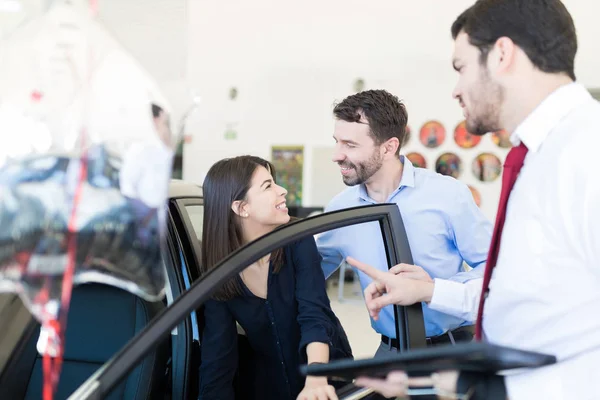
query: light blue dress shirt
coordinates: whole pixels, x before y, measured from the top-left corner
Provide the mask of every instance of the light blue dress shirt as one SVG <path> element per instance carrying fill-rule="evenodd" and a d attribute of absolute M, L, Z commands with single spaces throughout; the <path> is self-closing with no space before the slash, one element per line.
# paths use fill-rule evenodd
<path fill-rule="evenodd" d="M 415 265 L 422 267 L 433 278 L 447 279 L 463 283 L 473 279 L 482 278 L 491 239 L 493 226 L 476 205 L 469 189 L 465 184 L 451 177 L 441 175 L 429 170 L 415 167 L 402 156 L 404 167 L 399 188 L 392 193 L 385 203 L 396 203 L 400 209 Z M 327 278 L 334 272 L 345 257 L 349 256 L 383 270 L 388 268 L 380 227 L 376 221 L 328 231 L 318 236 L 317 244 L 323 258 L 322 267 Z M 435 336 L 472 323 L 428 308 L 427 304 L 422 303 L 427 337 Z M 337 195 L 326 207 L 325 212 L 377 203 L 368 196 L 365 185 L 357 185 L 349 188 Z M 382 309 L 378 322 L 371 320 L 372 327 L 379 333 L 396 339 L 394 314 L 392 305 Z M 372 280 L 366 275 L 359 271 L 360 283 L 364 290 Z M 463 267 L 463 261 L 472 268 L 467 272 Z"/>

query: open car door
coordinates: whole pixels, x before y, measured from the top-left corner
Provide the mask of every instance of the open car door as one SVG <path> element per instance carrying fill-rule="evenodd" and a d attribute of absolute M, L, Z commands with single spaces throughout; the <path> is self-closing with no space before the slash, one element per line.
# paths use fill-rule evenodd
<path fill-rule="evenodd" d="M 413 263 L 412 257 L 401 216 L 397 204 L 383 204 L 359 207 L 322 214 L 288 224 L 248 244 L 225 259 L 214 269 L 193 284 L 189 289 L 176 298 L 172 304 L 133 339 L 116 355 L 93 374 L 69 399 L 81 399 L 94 400 L 104 398 L 121 380 L 125 379 L 141 360 L 165 339 L 171 331 L 202 305 L 224 283 L 239 273 L 245 268 L 276 249 L 294 242 L 306 236 L 361 223 L 379 222 L 389 267 L 402 263 Z M 426 348 L 424 324 L 421 303 L 407 307 L 395 306 L 396 328 L 400 351 L 406 351 L 412 348 Z"/>

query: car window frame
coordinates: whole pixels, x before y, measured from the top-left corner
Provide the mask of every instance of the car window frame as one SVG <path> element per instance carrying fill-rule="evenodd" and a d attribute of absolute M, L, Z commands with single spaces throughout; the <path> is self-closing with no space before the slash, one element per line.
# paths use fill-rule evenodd
<path fill-rule="evenodd" d="M 389 267 L 401 263 L 412 263 L 412 256 L 400 212 L 396 204 L 379 204 L 362 206 L 325 213 L 288 224 L 244 246 L 219 263 L 217 267 L 198 280 L 167 309 L 106 363 L 82 384 L 69 399 L 97 400 L 104 397 L 150 352 L 154 349 L 175 326 L 191 312 L 197 309 L 225 282 L 230 279 L 250 264 L 276 249 L 292 243 L 304 237 L 339 228 L 369 222 L 379 222 Z M 421 303 L 406 307 L 395 306 L 396 328 L 401 353 L 413 348 L 426 348 L 424 320 Z M 186 232 L 190 233 L 188 225 Z"/>
<path fill-rule="evenodd" d="M 202 197 L 195 197 L 191 196 L 187 198 L 170 200 L 168 204 L 167 231 L 167 240 L 168 252 L 165 256 L 174 268 L 172 274 L 176 280 L 178 291 L 172 295 L 174 300 L 189 289 L 197 276 L 197 265 L 191 266 L 197 262 L 194 249 L 189 250 L 193 245 L 187 236 L 188 231 L 184 226 L 189 219 L 186 212 L 182 212 L 181 204 L 202 205 L 203 201 Z M 179 360 L 173 359 L 171 363 L 172 387 L 173 398 L 194 398 L 198 389 L 198 379 L 193 369 L 198 367 L 197 363 L 200 349 L 200 337 L 199 328 L 201 316 L 194 309 L 184 321 L 177 326 L 177 337 L 172 336 L 173 346 L 177 341 L 177 345 L 184 346 L 185 359 Z M 174 351 L 171 357 L 175 357 Z"/>
<path fill-rule="evenodd" d="M 190 270 L 193 280 L 199 279 L 201 261 L 200 257 L 201 253 L 201 238 L 198 238 L 192 222 L 186 207 L 191 206 L 200 206 L 204 207 L 203 198 L 197 197 L 190 197 L 186 198 L 181 198 L 174 200 L 174 205 L 178 215 L 182 222 L 181 227 L 184 231 L 187 238 L 187 243 L 192 246 L 196 270 Z"/>

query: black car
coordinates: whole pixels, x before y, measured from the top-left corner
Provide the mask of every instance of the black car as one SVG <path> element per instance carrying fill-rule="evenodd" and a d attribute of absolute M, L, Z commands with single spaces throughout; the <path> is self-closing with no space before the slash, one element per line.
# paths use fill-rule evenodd
<path fill-rule="evenodd" d="M 275 249 L 306 236 L 345 226 L 379 220 L 390 266 L 412 259 L 397 205 L 374 205 L 321 214 L 286 225 L 238 250 L 207 275 L 199 280 L 200 246 L 203 212 L 202 187 L 174 179 L 171 183 L 168 204 L 168 233 L 164 260 L 168 278 L 167 295 L 163 302 L 150 303 L 120 289 L 98 284 L 85 284 L 74 288 L 68 317 L 65 352 L 60 381 L 55 399 L 194 399 L 198 396 L 202 321 L 201 306 L 219 286 L 247 266 Z M 0 399 L 40 399 L 42 387 L 42 362 L 36 348 L 40 327 L 15 294 L 0 294 Z M 421 306 L 396 307 L 397 333 L 402 348 L 425 347 L 425 334 Z M 350 386 L 338 392 L 340 398 L 366 398 L 369 393 Z"/>

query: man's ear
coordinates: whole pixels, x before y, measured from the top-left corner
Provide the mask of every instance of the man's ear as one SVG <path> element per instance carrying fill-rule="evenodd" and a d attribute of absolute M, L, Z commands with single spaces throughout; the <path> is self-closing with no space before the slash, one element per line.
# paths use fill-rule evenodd
<path fill-rule="evenodd" d="M 500 37 L 496 42 L 488 55 L 488 66 L 494 70 L 501 74 L 508 72 L 513 66 L 517 51 L 517 47 L 511 39 L 507 37 Z"/>
<path fill-rule="evenodd" d="M 383 144 L 384 148 L 384 152 L 387 156 L 387 154 L 395 156 L 397 153 L 400 146 L 400 142 L 399 142 L 398 138 L 393 137 L 388 140 Z"/>
<path fill-rule="evenodd" d="M 248 214 L 245 209 L 244 204 L 242 201 L 234 201 L 231 206 L 232 211 L 236 214 L 241 217 L 246 217 L 249 215 Z"/>

